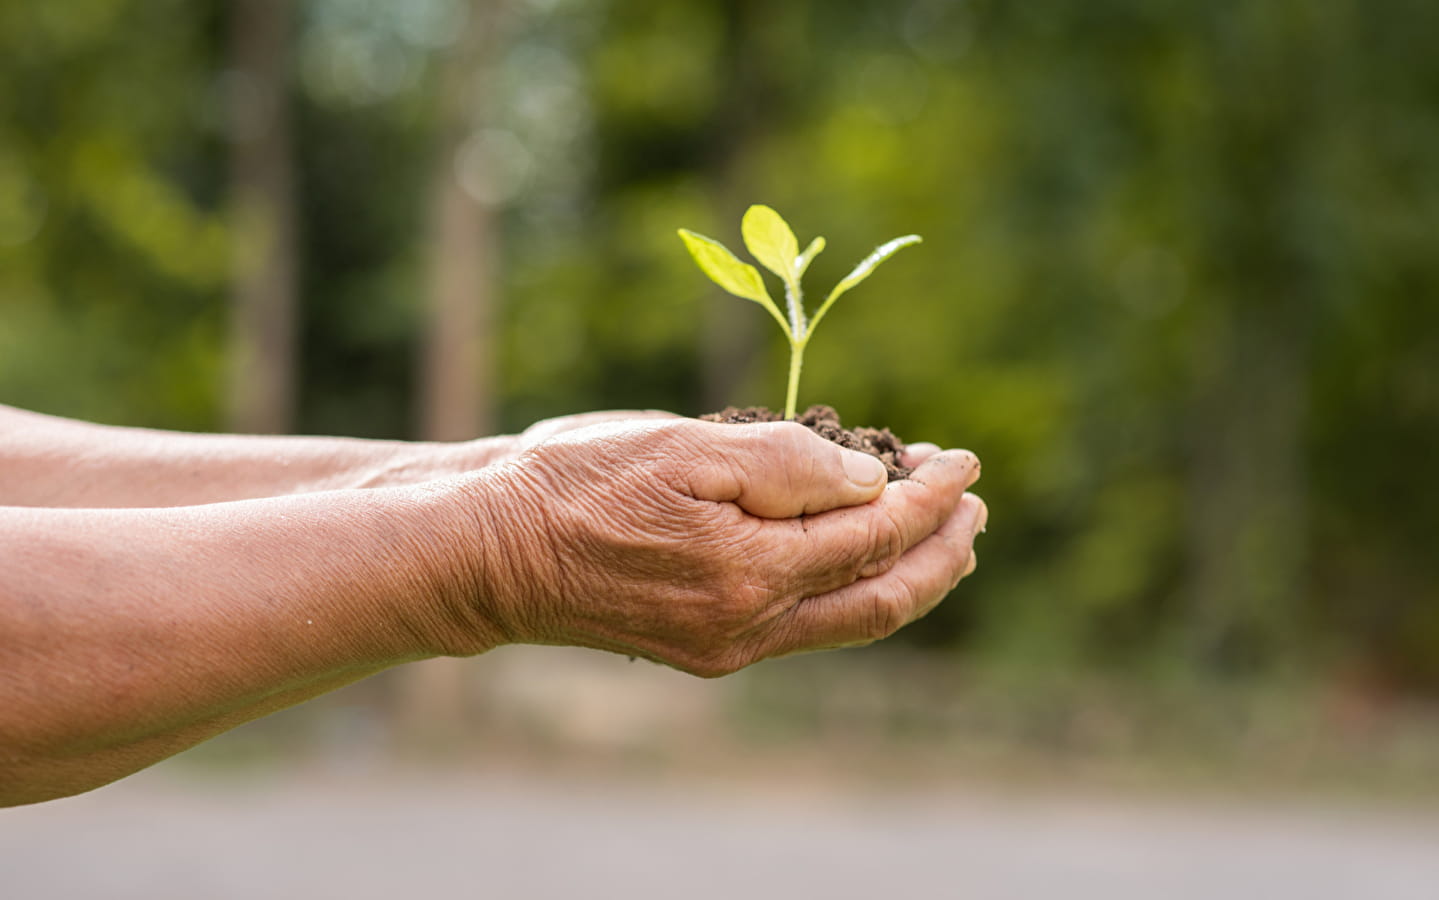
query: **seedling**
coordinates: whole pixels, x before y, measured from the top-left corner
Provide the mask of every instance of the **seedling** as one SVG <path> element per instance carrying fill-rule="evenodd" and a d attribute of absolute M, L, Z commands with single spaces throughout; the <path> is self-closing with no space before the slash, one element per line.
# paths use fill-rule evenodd
<path fill-rule="evenodd" d="M 827 246 L 824 237 L 816 237 L 802 253 L 792 230 L 779 214 L 768 206 L 752 205 L 741 220 L 743 241 L 753 257 L 783 281 L 788 316 L 782 313 L 770 295 L 758 270 L 740 260 L 720 242 L 685 229 L 678 232 L 696 263 L 712 280 L 729 293 L 757 302 L 767 310 L 783 330 L 791 348 L 789 376 L 784 417 L 788 420 L 795 418 L 798 387 L 805 350 L 818 324 L 839 297 L 867 278 L 877 266 L 903 247 L 921 242 L 919 235 L 908 235 L 891 240 L 877 248 L 836 285 L 811 319 L 807 317 L 804 307 L 801 279 L 812 261 Z"/>

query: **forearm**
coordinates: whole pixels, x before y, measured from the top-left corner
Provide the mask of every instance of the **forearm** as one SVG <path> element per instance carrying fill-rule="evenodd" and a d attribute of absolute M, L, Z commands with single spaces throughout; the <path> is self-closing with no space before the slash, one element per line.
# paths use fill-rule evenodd
<path fill-rule="evenodd" d="M 473 633 L 476 650 L 490 645 L 474 597 L 465 595 L 457 554 L 476 539 L 474 511 L 458 515 L 442 487 L 328 493 L 189 508 L 141 510 L 61 510 L 0 508 L 0 781 L 0 804 L 32 802 L 87 790 L 137 770 L 227 728 L 396 664 L 446 651 L 445 642 L 461 631 Z"/>
<path fill-rule="evenodd" d="M 0 506 L 118 508 L 183 506 L 320 491 L 412 484 L 489 464 L 506 453 L 514 439 L 499 437 L 458 444 L 417 443 L 322 437 L 281 437 L 179 433 L 88 424 L 0 406 Z"/>

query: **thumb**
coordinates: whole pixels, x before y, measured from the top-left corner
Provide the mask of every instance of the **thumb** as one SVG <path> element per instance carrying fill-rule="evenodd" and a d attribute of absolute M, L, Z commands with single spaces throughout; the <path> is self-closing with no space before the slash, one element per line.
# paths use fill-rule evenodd
<path fill-rule="evenodd" d="M 863 504 L 880 497 L 887 480 L 885 466 L 873 456 L 840 447 L 795 422 L 743 424 L 706 423 L 710 455 L 688 472 L 683 488 L 696 499 L 735 503 L 750 514 L 766 518 L 786 518 Z"/>

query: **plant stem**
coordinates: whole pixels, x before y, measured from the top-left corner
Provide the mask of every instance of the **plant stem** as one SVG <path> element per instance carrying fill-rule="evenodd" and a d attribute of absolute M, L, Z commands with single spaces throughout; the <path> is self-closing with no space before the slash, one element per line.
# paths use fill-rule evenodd
<path fill-rule="evenodd" d="M 801 372 L 805 341 L 791 341 L 791 358 L 784 418 L 788 421 L 795 419 L 798 386 Z"/>
<path fill-rule="evenodd" d="M 785 421 L 795 419 L 798 386 L 802 365 L 803 356 L 808 337 L 809 327 L 803 307 L 803 294 L 798 277 L 785 277 L 785 292 L 791 328 L 790 340 L 791 354 L 790 369 L 786 400 Z"/>
<path fill-rule="evenodd" d="M 785 284 L 786 305 L 789 316 L 790 327 L 795 339 L 802 338 L 807 328 L 803 306 L 803 296 L 801 288 L 797 281 L 786 279 Z"/>

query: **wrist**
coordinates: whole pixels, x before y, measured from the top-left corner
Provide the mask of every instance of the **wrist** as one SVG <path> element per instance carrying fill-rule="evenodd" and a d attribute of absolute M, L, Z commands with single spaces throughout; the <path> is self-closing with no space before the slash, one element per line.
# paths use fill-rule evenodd
<path fill-rule="evenodd" d="M 472 656 L 508 643 L 517 643 L 528 630 L 525 626 L 526 612 L 535 609 L 536 575 L 535 557 L 546 554 L 544 528 L 535 527 L 533 511 L 527 512 L 518 466 L 494 465 L 466 475 L 421 488 L 428 530 L 436 589 L 424 629 L 435 655 Z"/>

